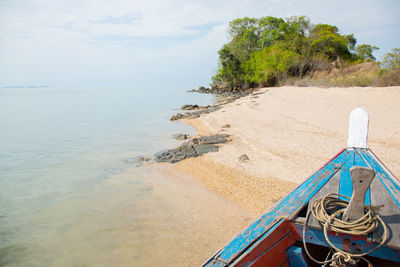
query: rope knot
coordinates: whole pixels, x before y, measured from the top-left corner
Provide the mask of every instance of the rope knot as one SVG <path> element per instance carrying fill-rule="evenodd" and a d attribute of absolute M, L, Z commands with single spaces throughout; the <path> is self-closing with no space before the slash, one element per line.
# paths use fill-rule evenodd
<path fill-rule="evenodd" d="M 344 266 L 345 264 L 349 264 L 353 265 L 356 264 L 356 260 L 351 257 L 350 255 L 341 252 L 337 252 L 332 255 L 333 262 L 332 260 L 331 266 L 335 267 Z"/>
<path fill-rule="evenodd" d="M 342 220 L 342 216 L 344 211 L 350 202 L 338 198 L 341 197 L 348 199 L 348 197 L 334 193 L 330 193 L 315 201 L 311 206 L 307 213 L 305 223 L 303 230 L 303 242 L 307 255 L 316 263 L 325 265 L 331 262 L 331 266 L 344 266 L 347 264 L 354 264 L 361 259 L 369 263 L 363 256 L 371 253 L 383 245 L 387 240 L 389 236 L 389 232 L 387 226 L 378 214 L 373 214 L 370 208 L 366 206 L 364 216 L 354 221 L 350 222 Z M 382 240 L 378 245 L 369 251 L 358 253 L 354 253 L 340 249 L 333 244 L 329 239 L 328 230 L 338 233 L 360 236 L 364 236 L 372 232 L 377 228 L 380 222 L 384 231 Z M 316 218 L 323 228 L 324 235 L 327 242 L 335 252 L 330 260 L 327 259 L 323 262 L 315 260 L 309 253 L 306 246 L 305 232 L 310 213 Z"/>

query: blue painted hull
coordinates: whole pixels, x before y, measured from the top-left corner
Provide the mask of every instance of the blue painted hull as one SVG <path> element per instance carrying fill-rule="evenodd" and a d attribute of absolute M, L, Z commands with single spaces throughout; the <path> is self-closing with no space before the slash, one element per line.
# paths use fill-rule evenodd
<path fill-rule="evenodd" d="M 353 186 L 349 171 L 352 166 L 368 166 L 375 170 L 378 185 L 385 189 L 387 196 L 393 204 L 394 208 L 400 209 L 400 183 L 369 149 L 344 149 L 289 194 L 278 202 L 265 213 L 206 262 L 203 266 L 308 266 L 301 263 L 303 255 L 298 255 L 298 249 L 292 246 L 301 243 L 302 239 L 301 231 L 304 226 L 299 215 L 307 206 L 309 202 L 318 192 L 322 190 L 333 177 L 339 181 L 338 193 L 351 197 Z M 363 251 L 375 245 L 365 238 L 330 233 L 336 245 L 341 249 Z M 393 238 L 386 245 L 375 251 L 371 256 L 400 264 L 400 250 L 397 246 L 398 241 Z M 305 240 L 310 244 L 325 247 L 329 247 L 321 234 L 321 230 L 309 228 L 305 236 L 312 238 Z M 368 188 L 365 200 L 365 205 L 370 205 L 372 196 L 377 195 Z M 347 244 L 347 240 L 351 241 L 352 247 Z M 296 265 L 294 259 L 298 260 L 300 265 Z M 400 236 L 396 231 L 395 235 Z M 392 214 L 395 216 L 400 214 Z"/>

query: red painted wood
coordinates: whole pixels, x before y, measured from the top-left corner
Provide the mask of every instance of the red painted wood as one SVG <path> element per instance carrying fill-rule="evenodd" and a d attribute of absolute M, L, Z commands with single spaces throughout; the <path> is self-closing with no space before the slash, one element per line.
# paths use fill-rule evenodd
<path fill-rule="evenodd" d="M 273 267 L 282 265 L 285 261 L 287 261 L 286 249 L 294 244 L 295 242 L 294 234 L 290 232 L 286 235 L 284 239 L 283 239 L 269 250 L 269 251 L 258 259 L 257 259 L 255 263 L 250 265 L 250 266 L 254 267 L 263 266 L 269 266 Z"/>
<path fill-rule="evenodd" d="M 302 239 L 302 238 L 297 231 L 294 225 L 293 226 L 293 222 L 287 221 L 287 225 L 288 224 L 290 228 L 292 233 L 294 233 L 294 235 L 297 241 L 301 241 Z"/>
<path fill-rule="evenodd" d="M 241 266 L 251 264 L 250 266 L 279 266 L 286 261 L 286 249 L 290 246 L 295 243 L 295 237 L 290 226 L 288 222 L 285 221 L 278 226 L 270 235 L 266 237 L 262 240 L 246 254 L 240 258 L 238 262 L 233 265 L 236 266 Z M 271 250 L 264 254 L 263 254 L 266 250 Z M 260 261 L 261 265 L 258 265 Z"/>

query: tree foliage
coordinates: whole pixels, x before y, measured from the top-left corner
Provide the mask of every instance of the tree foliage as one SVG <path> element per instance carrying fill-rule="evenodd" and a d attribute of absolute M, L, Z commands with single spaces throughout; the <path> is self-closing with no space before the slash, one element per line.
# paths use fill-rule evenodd
<path fill-rule="evenodd" d="M 336 60 L 338 58 L 346 59 L 347 60 L 351 58 L 351 53 L 349 47 L 350 42 L 348 37 L 340 35 L 338 32 L 338 27 L 325 24 L 317 24 L 312 28 L 309 39 L 310 39 L 311 50 L 315 53 L 320 53 L 325 55 L 332 60 Z"/>
<path fill-rule="evenodd" d="M 357 55 L 359 60 L 364 61 L 375 61 L 376 59 L 373 55 L 373 51 L 379 49 L 378 47 L 369 45 L 367 44 L 361 44 L 363 45 L 358 45 L 356 49 Z"/>
<path fill-rule="evenodd" d="M 388 72 L 393 71 L 400 68 L 400 50 L 399 48 L 395 48 L 385 55 L 383 61 L 381 62 L 382 68 L 381 70 L 384 72 Z"/>
<path fill-rule="evenodd" d="M 352 35 L 342 35 L 336 26 L 325 24 L 319 24 L 313 25 L 306 16 L 285 18 L 268 17 L 254 18 L 245 17 L 236 19 L 230 22 L 229 27 L 230 41 L 219 50 L 219 66 L 216 74 L 213 78 L 213 86 L 231 90 L 239 90 L 244 88 L 262 86 L 271 86 L 289 77 L 301 77 L 329 62 L 341 61 L 354 62 L 358 61 L 375 60 L 372 54 L 377 47 L 365 44 L 356 46 L 356 38 Z"/>

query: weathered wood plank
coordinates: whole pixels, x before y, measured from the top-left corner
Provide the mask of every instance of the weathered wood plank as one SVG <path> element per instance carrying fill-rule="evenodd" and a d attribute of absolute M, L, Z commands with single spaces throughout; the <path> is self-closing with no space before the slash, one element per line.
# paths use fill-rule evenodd
<path fill-rule="evenodd" d="M 362 154 L 363 156 L 366 160 L 369 166 L 373 168 L 375 170 L 377 178 L 381 181 L 398 207 L 400 208 L 400 182 L 387 168 L 376 156 L 371 150 L 368 150 L 368 153 L 364 153 Z"/>
<path fill-rule="evenodd" d="M 311 199 L 309 203 L 310 203 L 308 209 L 310 209 L 312 204 L 318 199 L 319 199 L 326 195 L 326 194 L 334 192 L 334 193 L 338 193 L 339 189 L 339 186 L 342 170 L 338 172 L 326 183 L 326 185 L 319 190 Z M 317 228 L 321 228 L 319 223 L 311 214 L 308 222 L 308 226 L 311 227 Z"/>
<path fill-rule="evenodd" d="M 350 170 L 352 181 L 353 187 L 353 191 L 351 199 L 347 207 L 343 213 L 342 220 L 347 221 L 353 221 L 359 219 L 364 216 L 365 212 L 365 203 L 366 193 L 372 181 L 375 176 L 375 172 L 372 168 L 357 166 L 353 166 Z"/>
<path fill-rule="evenodd" d="M 288 233 L 292 231 L 292 230 L 286 221 L 280 221 L 270 234 L 266 235 L 263 239 L 260 240 L 250 248 L 249 248 L 247 253 L 243 255 L 235 262 L 235 266 L 244 266 L 242 265 L 248 266 L 248 264 L 253 263 L 275 245 L 281 241 L 281 239 L 285 237 Z M 293 238 L 293 244 L 295 241 Z M 286 257 L 283 259 L 286 260 Z M 275 265 L 278 266 L 278 264 Z"/>
<path fill-rule="evenodd" d="M 400 249 L 400 210 L 397 206 L 384 186 L 379 179 L 374 179 L 371 185 L 371 191 L 372 193 L 371 198 L 371 202 L 372 209 L 380 215 L 382 219 L 388 226 L 391 232 L 389 239 L 386 245 L 395 248 Z M 383 227 L 379 226 L 374 233 L 372 237 L 376 240 L 377 238 L 382 237 L 383 231 Z"/>

